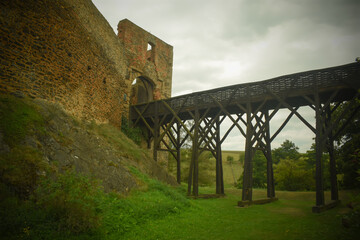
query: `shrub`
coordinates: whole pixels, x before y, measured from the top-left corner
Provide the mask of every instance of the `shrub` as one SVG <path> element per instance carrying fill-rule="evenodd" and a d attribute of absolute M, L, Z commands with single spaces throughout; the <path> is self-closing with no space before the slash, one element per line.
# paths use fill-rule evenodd
<path fill-rule="evenodd" d="M 306 169 L 303 163 L 301 157 L 299 160 L 295 160 L 285 159 L 281 160 L 278 164 L 274 166 L 274 171 L 275 183 L 278 190 L 297 191 L 309 190 L 313 190 L 315 186 L 314 178 L 313 173 L 311 170 Z"/>
<path fill-rule="evenodd" d="M 134 141 L 137 145 L 140 145 L 142 140 L 142 131 L 139 127 L 133 128 L 129 126 L 129 122 L 127 118 L 123 117 L 122 120 L 121 125 L 121 129 L 124 134 L 129 138 Z"/>
<path fill-rule="evenodd" d="M 24 146 L 18 145 L 12 148 L 10 152 L 0 155 L 0 182 L 3 183 L 9 187 L 15 192 L 17 196 L 23 199 L 27 198 L 31 193 L 34 189 L 38 181 L 45 172 L 47 168 L 47 163 L 45 163 L 40 153 L 35 149 L 28 146 Z"/>
<path fill-rule="evenodd" d="M 75 233 L 86 232 L 97 228 L 100 224 L 99 205 L 99 201 L 102 197 L 103 193 L 98 182 L 88 177 L 77 174 L 73 172 L 65 172 L 67 173 L 58 175 L 55 180 L 47 179 L 41 182 L 34 195 L 34 199 L 37 204 L 45 209 L 49 218 L 58 223 L 58 229 L 65 230 Z"/>

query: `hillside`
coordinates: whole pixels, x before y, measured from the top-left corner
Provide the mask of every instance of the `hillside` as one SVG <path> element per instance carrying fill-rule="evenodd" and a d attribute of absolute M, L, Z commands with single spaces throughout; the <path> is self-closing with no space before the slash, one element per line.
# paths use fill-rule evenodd
<path fill-rule="evenodd" d="M 17 156 L 21 166 L 33 165 L 39 168 L 51 168 L 53 172 L 63 172 L 71 169 L 83 174 L 100 179 L 105 191 L 114 191 L 125 193 L 138 186 L 137 179 L 130 173 L 129 168 L 133 166 L 143 173 L 170 184 L 176 184 L 176 180 L 152 160 L 148 151 L 140 148 L 130 140 L 120 131 L 116 128 L 106 124 L 98 125 L 94 122 L 83 122 L 66 114 L 60 106 L 43 100 L 34 100 L 9 96 L 2 96 L 0 100 L 1 125 L 0 136 L 0 150 L 2 161 L 7 162 L 6 158 L 13 158 L 16 152 L 27 152 L 31 159 L 22 159 L 22 155 Z M 6 167 L 2 166 L 3 176 L 12 175 Z M 38 162 L 31 162 L 35 155 Z M 36 174 L 42 174 L 39 170 Z"/>

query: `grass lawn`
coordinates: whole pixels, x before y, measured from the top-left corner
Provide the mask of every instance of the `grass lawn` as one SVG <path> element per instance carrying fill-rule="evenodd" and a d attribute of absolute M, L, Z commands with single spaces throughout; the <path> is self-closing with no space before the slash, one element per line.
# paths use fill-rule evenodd
<path fill-rule="evenodd" d="M 325 240 L 334 239 L 338 240 L 343 239 L 359 239 L 355 237 L 360 235 L 360 229 L 348 229 L 343 227 L 341 223 L 341 215 L 347 210 L 344 204 L 328 211 L 318 214 L 311 213 L 311 208 L 314 204 L 315 193 L 311 192 L 277 192 L 277 197 L 279 197 L 279 201 L 264 205 L 254 205 L 249 207 L 241 208 L 236 206 L 238 200 L 241 200 L 241 190 L 231 188 L 226 190 L 226 197 L 217 199 L 203 199 L 191 200 L 192 206 L 177 214 L 173 214 L 161 219 L 154 220 L 138 226 L 130 232 L 125 235 L 123 239 L 159 239 L 163 240 L 170 239 L 195 239 L 199 240 L 204 239 L 222 239 L 226 240 L 239 239 L 308 239 Z M 254 199 L 265 197 L 266 190 L 254 190 Z M 213 189 L 205 188 L 201 188 L 200 193 L 214 193 Z M 347 193 L 342 192 L 341 195 L 346 202 Z"/>

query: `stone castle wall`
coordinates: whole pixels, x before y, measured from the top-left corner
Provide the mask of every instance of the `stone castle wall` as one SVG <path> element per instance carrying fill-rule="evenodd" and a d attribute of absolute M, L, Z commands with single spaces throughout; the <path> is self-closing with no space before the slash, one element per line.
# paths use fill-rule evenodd
<path fill-rule="evenodd" d="M 93 119 L 99 122 L 109 122 L 120 127 L 122 117 L 127 116 L 129 107 L 133 80 L 140 76 L 145 77 L 151 81 L 153 86 L 153 95 L 162 98 L 171 96 L 172 47 L 164 43 L 144 30 L 138 27 L 134 30 L 127 30 L 136 26 L 127 19 L 119 23 L 126 34 L 125 38 L 120 33 L 117 37 L 111 27 L 90 0 L 36 0 L 2 0 L 0 4 L 0 92 L 23 94 L 36 98 L 41 98 L 60 103 L 67 111 L 76 116 L 89 120 Z M 153 43 L 157 52 L 153 52 L 153 59 L 142 62 L 136 61 L 144 53 L 137 51 L 138 46 L 131 45 L 142 41 L 145 49 L 149 40 Z M 123 39 L 133 39 L 135 41 L 128 41 Z"/>

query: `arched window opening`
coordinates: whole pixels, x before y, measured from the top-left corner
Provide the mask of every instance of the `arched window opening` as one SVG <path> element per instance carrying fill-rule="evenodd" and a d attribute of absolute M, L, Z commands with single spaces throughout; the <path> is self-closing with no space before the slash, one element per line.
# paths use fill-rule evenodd
<path fill-rule="evenodd" d="M 153 92 L 154 90 L 154 85 L 151 80 L 148 79 L 144 77 L 140 76 L 135 79 L 132 83 L 131 98 L 131 104 L 137 104 L 146 103 L 154 100 Z"/>
<path fill-rule="evenodd" d="M 146 57 L 148 61 L 154 62 L 155 60 L 155 45 L 153 43 L 149 42 L 148 41 L 147 48 Z"/>

